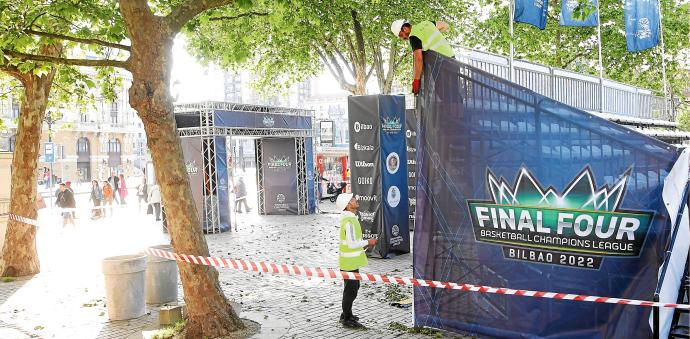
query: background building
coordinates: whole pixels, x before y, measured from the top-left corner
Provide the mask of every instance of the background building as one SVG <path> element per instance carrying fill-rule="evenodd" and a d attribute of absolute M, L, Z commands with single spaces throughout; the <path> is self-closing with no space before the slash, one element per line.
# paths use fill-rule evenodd
<path fill-rule="evenodd" d="M 105 179 L 112 172 L 123 173 L 128 176 L 140 175 L 150 159 L 146 143 L 146 138 L 142 122 L 128 103 L 128 90 L 131 84 L 131 76 L 127 73 L 121 73 L 122 82 L 117 91 L 117 100 L 110 102 L 98 97 L 95 106 L 82 111 L 70 109 L 49 109 L 57 119 L 51 126 L 44 122 L 41 143 L 48 142 L 50 135 L 56 146 L 56 161 L 53 165 L 53 173 L 62 180 L 80 181 L 89 181 L 95 179 Z M 14 151 L 17 118 L 20 113 L 20 98 L 10 96 L 0 101 L 0 118 L 4 123 L 6 130 L 0 134 L 0 150 Z M 42 167 L 50 168 L 41 155 L 38 166 L 42 173 Z"/>

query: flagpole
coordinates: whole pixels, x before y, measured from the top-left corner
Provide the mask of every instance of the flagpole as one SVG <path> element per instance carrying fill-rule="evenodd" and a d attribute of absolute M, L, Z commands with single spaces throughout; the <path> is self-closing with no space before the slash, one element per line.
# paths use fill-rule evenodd
<path fill-rule="evenodd" d="M 601 26 L 600 11 L 600 1 L 602 0 L 597 0 L 597 4 L 596 8 L 597 14 L 597 24 L 598 46 L 598 62 L 599 74 L 600 96 L 600 112 L 604 114 L 604 96 L 603 73 L 602 50 Z"/>
<path fill-rule="evenodd" d="M 514 45 L 513 41 L 514 37 L 514 0 L 510 0 L 509 7 L 509 30 L 510 34 L 509 57 L 509 80 L 514 82 L 514 67 L 513 63 L 514 59 Z"/>
<path fill-rule="evenodd" d="M 667 83 L 666 64 L 665 49 L 663 31 L 663 18 L 662 14 L 661 1 L 658 1 L 659 11 L 659 24 L 660 38 L 662 61 L 662 77 L 664 96 L 664 113 L 668 114 L 669 109 L 668 104 L 668 90 Z M 669 117 L 673 117 L 670 114 Z"/>

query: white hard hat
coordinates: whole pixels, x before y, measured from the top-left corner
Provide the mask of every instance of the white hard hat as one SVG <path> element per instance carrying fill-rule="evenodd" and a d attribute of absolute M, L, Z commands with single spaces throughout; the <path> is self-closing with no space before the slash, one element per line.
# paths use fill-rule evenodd
<path fill-rule="evenodd" d="M 394 21 L 393 21 L 391 25 L 391 29 L 392 33 L 396 36 L 398 36 L 404 24 L 408 22 L 407 21 L 403 19 L 399 19 Z"/>
<path fill-rule="evenodd" d="M 353 196 L 353 194 L 351 193 L 343 193 L 339 195 L 338 196 L 336 202 L 336 208 L 338 211 L 342 211 L 346 208 Z"/>

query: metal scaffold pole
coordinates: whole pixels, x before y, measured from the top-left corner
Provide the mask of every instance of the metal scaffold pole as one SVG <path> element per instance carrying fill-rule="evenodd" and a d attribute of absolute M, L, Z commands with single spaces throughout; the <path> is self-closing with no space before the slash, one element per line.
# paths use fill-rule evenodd
<path fill-rule="evenodd" d="M 509 80 L 514 82 L 514 41 L 513 43 L 514 37 L 514 21 L 515 1 L 511 0 L 509 6 L 509 30 L 510 34 L 509 55 Z"/>
<path fill-rule="evenodd" d="M 596 0 L 597 6 L 596 5 L 597 18 L 597 25 L 598 47 L 598 62 L 599 76 L 600 98 L 600 112 L 604 114 L 604 95 L 603 72 L 602 47 L 601 23 L 600 6 L 600 0 Z"/>
<path fill-rule="evenodd" d="M 669 107 L 668 88 L 667 83 L 666 62 L 665 47 L 664 42 L 663 19 L 661 1 L 658 1 L 659 19 L 659 29 L 661 50 L 662 66 L 662 77 L 664 96 L 664 113 L 669 115 L 667 117 L 673 117 L 672 112 L 669 112 Z"/>

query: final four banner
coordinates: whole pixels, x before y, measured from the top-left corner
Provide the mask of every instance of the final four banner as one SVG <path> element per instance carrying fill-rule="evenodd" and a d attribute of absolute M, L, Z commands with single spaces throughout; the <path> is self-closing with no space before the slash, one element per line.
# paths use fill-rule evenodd
<path fill-rule="evenodd" d="M 547 21 L 548 5 L 548 0 L 515 0 L 515 4 L 514 21 L 519 22 L 526 23 L 534 26 L 542 30 L 545 29 Z"/>
<path fill-rule="evenodd" d="M 383 212 L 383 238 L 379 245 L 381 251 L 384 256 L 390 253 L 401 254 L 410 252 L 409 231 L 407 175 L 407 151 L 405 121 L 406 121 L 404 96 L 379 96 L 381 151 L 382 177 L 382 192 L 384 197 Z"/>
<path fill-rule="evenodd" d="M 262 156 L 262 166 L 264 185 L 264 195 L 265 211 L 267 215 L 276 214 L 297 214 L 298 210 L 297 177 L 295 143 L 295 139 L 291 138 L 264 138 L 262 142 L 263 153 Z"/>
<path fill-rule="evenodd" d="M 625 19 L 626 43 L 628 51 L 632 52 L 639 51 L 655 47 L 659 41 L 660 14 L 659 9 L 659 0 L 625 0 Z"/>
<path fill-rule="evenodd" d="M 418 278 L 511 288 L 646 300 L 653 300 L 658 274 L 670 236 L 671 224 L 662 197 L 665 179 L 680 154 L 675 147 L 540 95 L 517 85 L 433 52 L 427 52 L 424 58 L 423 86 L 417 102 L 421 121 L 418 133 L 418 185 L 414 248 L 414 276 Z M 473 334 L 481 337 L 598 338 L 649 338 L 652 334 L 648 321 L 651 308 L 620 305 L 583 303 L 431 289 L 415 288 L 414 324 Z M 682 273 L 665 279 L 680 281 Z"/>

